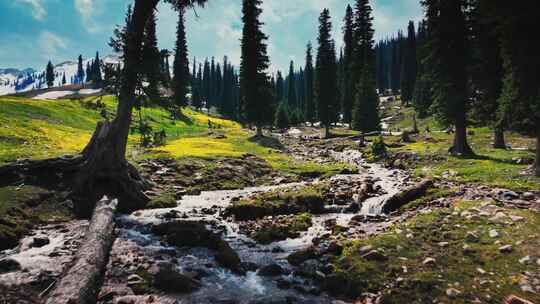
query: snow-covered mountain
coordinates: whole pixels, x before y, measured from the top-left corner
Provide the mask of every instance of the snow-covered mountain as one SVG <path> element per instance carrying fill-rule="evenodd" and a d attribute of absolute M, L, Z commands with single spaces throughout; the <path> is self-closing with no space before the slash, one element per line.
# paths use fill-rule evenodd
<path fill-rule="evenodd" d="M 45 74 L 45 70 L 37 71 L 30 69 L 20 70 L 6 68 L 8 69 L 0 69 L 0 95 L 4 95 L 46 88 Z M 64 74 L 66 78 L 66 85 L 72 84 L 75 79 L 78 67 L 77 61 L 68 61 L 55 65 L 55 74 L 54 87 L 61 87 Z M 104 64 L 117 64 L 120 62 L 120 58 L 116 55 L 109 55 L 101 59 Z M 82 61 L 85 69 L 86 65 L 92 62 L 95 58 L 89 58 Z"/>

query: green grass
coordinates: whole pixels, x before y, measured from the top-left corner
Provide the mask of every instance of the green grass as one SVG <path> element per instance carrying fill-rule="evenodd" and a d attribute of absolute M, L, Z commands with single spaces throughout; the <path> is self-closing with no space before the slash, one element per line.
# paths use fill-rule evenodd
<path fill-rule="evenodd" d="M 239 157 L 245 154 L 254 154 L 266 160 L 276 170 L 291 174 L 311 176 L 328 176 L 336 174 L 349 166 L 337 163 L 321 165 L 310 162 L 297 161 L 276 149 L 265 147 L 249 139 L 253 135 L 235 122 L 206 115 L 188 108 L 183 109 L 185 118 L 181 120 L 172 120 L 170 115 L 165 109 L 157 108 L 142 108 L 143 116 L 147 119 L 154 132 L 165 130 L 168 142 L 165 146 L 149 150 L 142 150 L 137 144 L 140 139 L 135 127 L 129 139 L 128 157 L 135 161 L 147 158 L 166 157 L 182 158 L 189 157 L 211 159 L 222 157 Z M 22 98 L 0 97 L 0 124 L 5 127 L 0 128 L 0 164 L 14 161 L 23 158 L 41 159 L 80 152 L 89 140 L 100 117 L 101 110 L 86 104 L 96 104 L 96 98 L 89 98 L 82 101 L 72 100 L 34 100 Z M 104 96 L 103 101 L 110 118 L 115 115 L 116 101 L 113 96 Z M 139 120 L 138 112 L 134 111 L 132 127 L 138 126 Z M 208 125 L 209 119 L 215 129 L 209 130 Z"/>
<path fill-rule="evenodd" d="M 17 245 L 18 239 L 30 231 L 35 225 L 51 221 L 64 221 L 74 218 L 70 207 L 59 204 L 56 197 L 50 192 L 42 188 L 25 185 L 27 186 L 15 187 L 11 186 L 7 187 L 0 187 L 0 250 L 10 248 Z"/>
<path fill-rule="evenodd" d="M 537 228 L 540 223 L 540 214 L 531 211 L 504 209 L 505 213 L 524 217 L 525 221 L 509 225 L 492 223 L 485 217 L 464 218 L 457 213 L 483 202 L 461 202 L 450 209 L 440 209 L 427 214 L 419 215 L 389 232 L 361 241 L 351 241 L 345 248 L 342 254 L 335 262 L 338 276 L 343 284 L 339 292 L 355 298 L 364 292 L 376 292 L 384 289 L 383 303 L 470 303 L 477 297 L 484 303 L 502 303 L 504 298 L 511 294 L 515 294 L 536 302 L 540 300 L 538 295 L 520 291 L 518 283 L 523 272 L 535 270 L 534 261 L 529 265 L 519 263 L 519 259 L 527 255 L 534 255 L 540 248 L 540 236 Z M 387 257 L 387 261 L 369 261 L 361 257 L 359 249 L 367 244 L 372 246 Z M 445 291 L 451 285 L 463 293 L 458 298 L 449 300 Z M 479 237 L 478 242 L 468 243 L 465 238 L 468 231 L 476 231 Z M 514 251 L 507 254 L 500 253 L 498 248 L 505 244 L 513 244 Z M 489 229 L 496 229 L 502 234 L 497 243 L 488 234 Z M 436 262 L 435 266 L 427 266 L 422 263 L 428 257 L 434 258 Z M 464 253 L 463 244 L 469 244 L 475 253 Z M 443 241 L 449 243 L 443 247 L 438 244 Z M 480 273 L 478 268 L 485 270 L 485 274 Z M 399 277 L 402 282 L 395 285 Z"/>
<path fill-rule="evenodd" d="M 528 148 L 528 151 L 516 150 L 504 150 L 492 148 L 493 131 L 485 127 L 469 127 L 468 141 L 477 156 L 473 158 L 460 158 L 449 156 L 448 151 L 452 144 L 453 135 L 442 132 L 442 128 L 432 116 L 425 119 L 418 119 L 417 123 L 420 135 L 411 137 L 416 141 L 412 143 L 402 143 L 397 136 L 385 136 L 385 142 L 391 146 L 390 152 L 408 152 L 417 154 L 420 159 L 416 164 L 415 172 L 417 176 L 439 177 L 443 176 L 452 180 L 467 183 L 474 183 L 520 190 L 539 190 L 540 179 L 529 174 L 521 174 L 527 169 L 528 165 L 517 164 L 511 159 L 516 158 L 534 158 L 535 139 L 510 132 L 506 132 L 506 141 L 512 148 Z M 389 125 L 392 130 L 399 129 L 403 130 L 412 128 L 414 111 L 413 107 L 401 107 L 398 100 L 388 104 L 383 112 L 383 117 L 393 117 Z M 430 133 L 424 132 L 429 125 Z M 392 144 L 399 144 L 398 147 L 392 147 Z M 395 107 L 400 106 L 399 110 Z"/>

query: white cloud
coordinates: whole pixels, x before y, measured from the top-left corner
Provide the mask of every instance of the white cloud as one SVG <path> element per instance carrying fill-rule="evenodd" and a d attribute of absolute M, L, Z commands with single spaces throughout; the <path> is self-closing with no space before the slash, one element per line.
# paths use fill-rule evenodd
<path fill-rule="evenodd" d="M 21 3 L 28 4 L 31 8 L 31 12 L 33 17 L 37 20 L 42 20 L 47 16 L 47 12 L 45 8 L 44 9 L 43 1 L 41 0 L 16 0 Z"/>
<path fill-rule="evenodd" d="M 67 48 L 67 44 L 64 38 L 61 37 L 56 34 L 49 31 L 43 31 L 40 35 L 38 42 L 40 47 L 43 51 L 43 55 L 48 59 L 52 59 L 57 57 L 59 50 L 65 49 Z"/>
<path fill-rule="evenodd" d="M 81 17 L 82 22 L 86 30 L 90 33 L 95 33 L 100 29 L 97 23 L 94 19 L 95 16 L 101 13 L 102 9 L 102 1 L 98 0 L 74 0 L 75 8 Z"/>

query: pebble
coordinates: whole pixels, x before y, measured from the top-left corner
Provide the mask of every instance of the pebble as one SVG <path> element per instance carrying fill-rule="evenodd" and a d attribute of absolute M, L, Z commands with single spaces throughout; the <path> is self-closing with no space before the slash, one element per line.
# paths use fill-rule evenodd
<path fill-rule="evenodd" d="M 500 236 L 499 232 L 497 230 L 493 229 L 489 231 L 489 236 L 492 238 L 496 238 Z"/>
<path fill-rule="evenodd" d="M 519 263 L 524 264 L 529 264 L 532 260 L 530 256 L 526 256 L 522 258 L 519 261 Z"/>
<path fill-rule="evenodd" d="M 428 266 L 435 266 L 436 264 L 436 260 L 433 258 L 427 258 L 423 261 L 423 265 Z"/>
<path fill-rule="evenodd" d="M 450 298 L 454 298 L 458 297 L 461 293 L 462 292 L 454 288 L 448 288 L 446 291 L 447 296 Z"/>
<path fill-rule="evenodd" d="M 478 242 L 479 239 L 478 235 L 474 232 L 468 232 L 466 235 L 465 240 L 468 242 Z"/>
<path fill-rule="evenodd" d="M 442 248 L 448 247 L 449 243 L 450 242 L 440 242 L 439 241 L 438 246 Z"/>
<path fill-rule="evenodd" d="M 512 215 L 510 215 L 510 219 L 514 222 L 520 222 L 524 220 L 524 217 Z"/>
<path fill-rule="evenodd" d="M 513 251 L 513 249 L 512 245 L 505 245 L 501 247 L 500 246 L 499 251 L 502 253 L 509 253 Z"/>

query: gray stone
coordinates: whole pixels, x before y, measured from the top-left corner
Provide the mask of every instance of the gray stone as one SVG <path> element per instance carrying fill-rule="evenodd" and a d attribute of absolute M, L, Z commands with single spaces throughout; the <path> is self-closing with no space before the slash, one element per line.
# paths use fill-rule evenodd
<path fill-rule="evenodd" d="M 16 271 L 21 270 L 21 266 L 20 263 L 13 259 L 7 258 L 5 259 L 1 259 L 0 262 L 0 274 Z"/>
<path fill-rule="evenodd" d="M 499 251 L 502 253 L 509 253 L 513 251 L 513 249 L 512 245 L 504 245 L 499 248 Z"/>
<path fill-rule="evenodd" d="M 446 293 L 448 297 L 453 299 L 458 297 L 461 293 L 462 292 L 454 288 L 448 288 L 446 291 Z"/>

